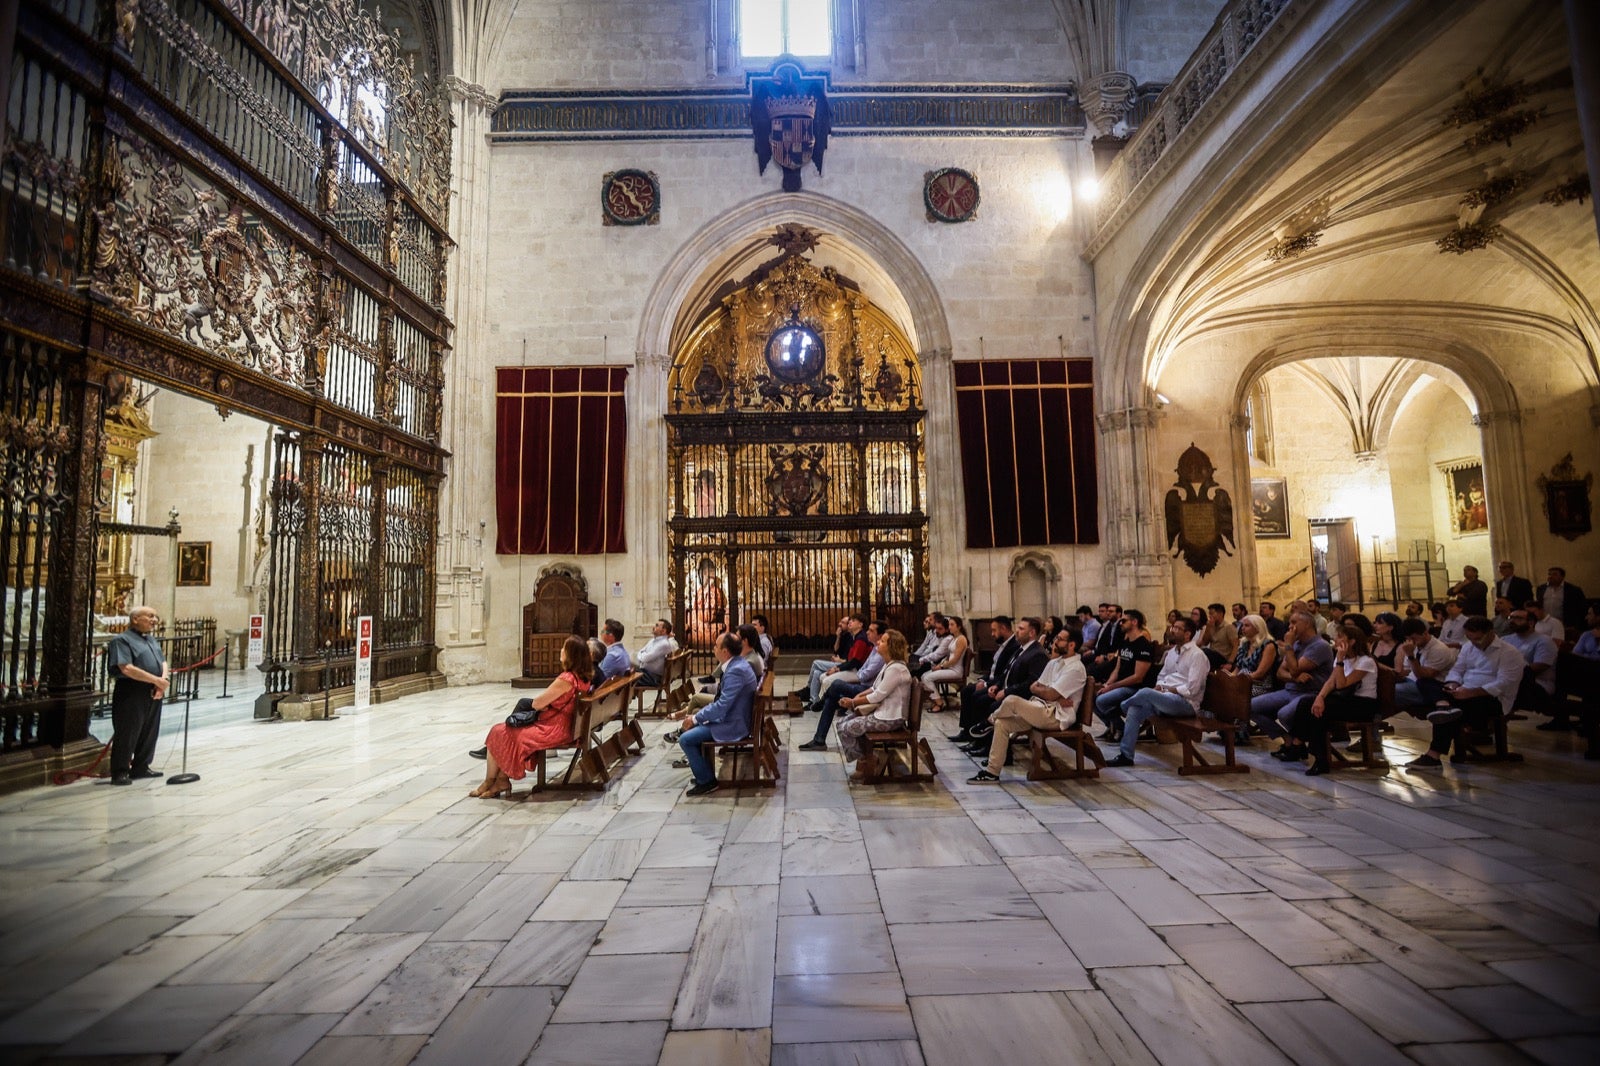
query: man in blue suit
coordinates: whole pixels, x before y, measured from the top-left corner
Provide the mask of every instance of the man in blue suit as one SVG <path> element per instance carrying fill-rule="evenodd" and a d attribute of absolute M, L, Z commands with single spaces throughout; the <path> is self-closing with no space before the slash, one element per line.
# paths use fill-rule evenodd
<path fill-rule="evenodd" d="M 740 655 L 741 639 L 733 634 L 724 634 L 715 645 L 715 654 L 724 671 L 719 694 L 711 704 L 686 715 L 678 740 L 693 775 L 694 783 L 687 791 L 688 797 L 710 794 L 719 787 L 714 768 L 701 747 L 706 741 L 731 742 L 742 740 L 749 735 L 752 718 L 753 700 L 759 686 L 753 668 Z"/>

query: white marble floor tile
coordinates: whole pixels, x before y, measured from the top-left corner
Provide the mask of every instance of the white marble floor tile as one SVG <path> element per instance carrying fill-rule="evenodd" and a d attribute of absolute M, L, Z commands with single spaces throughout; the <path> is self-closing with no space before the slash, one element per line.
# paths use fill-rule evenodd
<path fill-rule="evenodd" d="M 895 971 L 895 961 L 886 923 L 878 912 L 861 914 L 791 915 L 779 917 L 776 970 L 777 975 L 833 974 Z"/>
<path fill-rule="evenodd" d="M 1139 840 L 1131 842 L 1134 848 L 1164 870 L 1187 889 L 1199 895 L 1253 892 L 1261 890 L 1257 883 L 1224 860 L 1213 855 L 1198 845 L 1187 840 Z"/>
<path fill-rule="evenodd" d="M 713 887 L 708 896 L 695 937 L 677 1006 L 672 1016 L 674 1029 L 750 1029 L 770 1027 L 772 1015 L 772 996 L 778 916 L 778 894 L 776 886 L 765 885 Z"/>
<path fill-rule="evenodd" d="M 658 1062 L 669 1024 L 663 1021 L 550 1024 L 545 1026 L 538 1044 L 527 1061 L 528 1066 L 636 1066 Z"/>
<path fill-rule="evenodd" d="M 1278 1002 L 1318 998 L 1319 990 L 1233 925 L 1185 925 L 1163 928 L 1162 934 L 1168 945 L 1225 999 L 1234 1004 L 1253 1002 Z"/>
<path fill-rule="evenodd" d="M 674 1032 L 667 1032 L 657 1066 L 768 1066 L 772 1060 L 772 1034 L 770 1029 L 736 1030 L 721 1029 Z"/>
<path fill-rule="evenodd" d="M 1222 920 L 1219 914 L 1201 898 L 1191 892 L 1158 867 L 1100 868 L 1094 876 L 1117 897 L 1126 908 L 1151 927 L 1182 924 L 1212 924 Z"/>
<path fill-rule="evenodd" d="M 703 906 L 681 907 L 615 908 L 600 933 L 591 953 L 597 955 L 648 954 L 670 954 L 688 952 L 693 945 L 702 914 Z"/>
<path fill-rule="evenodd" d="M 480 977 L 494 959 L 501 945 L 489 942 L 462 942 L 427 944 L 414 951 L 332 1030 L 332 1035 L 383 1035 L 434 1032 L 469 987 Z"/>
<path fill-rule="evenodd" d="M 1548 1066 L 1573 1066 L 1579 1064 L 1592 1063 L 1600 1059 L 1600 1035 L 1532 1039 L 1519 1042 L 1518 1047 L 1537 1061 Z"/>
<path fill-rule="evenodd" d="M 1505 983 L 1506 978 L 1449 947 L 1433 937 L 1392 917 L 1380 909 L 1357 898 L 1331 901 L 1302 901 L 1299 907 L 1344 941 L 1359 947 L 1425 988 L 1434 989 Z"/>
<path fill-rule="evenodd" d="M 687 954 L 665 955 L 591 956 L 580 967 L 552 1017 L 554 1023 L 664 1020 L 670 1018 L 689 959 Z M 770 997 L 770 979 L 765 993 Z"/>
<path fill-rule="evenodd" d="M 1292 904 L 1269 895 L 1221 895 L 1208 898 L 1207 902 L 1225 918 L 1285 963 L 1292 966 L 1371 961 L 1371 957 L 1364 950 Z"/>
<path fill-rule="evenodd" d="M 772 1043 L 817 1043 L 838 1040 L 853 1041 L 910 1039 L 917 1036 L 899 975 L 892 972 L 872 973 L 783 975 L 776 979 L 772 1010 Z"/>
<path fill-rule="evenodd" d="M 626 880 L 634 873 L 652 845 L 651 837 L 597 838 L 574 863 L 566 875 L 570 881 Z"/>
<path fill-rule="evenodd" d="M 1512 1044 L 1500 1042 L 1415 1044 L 1405 1049 L 1409 1057 L 1421 1066 L 1533 1066 L 1538 1061 Z M 1568 1061 L 1575 1063 L 1593 1061 L 1592 1057 Z"/>
<path fill-rule="evenodd" d="M 1440 1043 L 1488 1039 L 1486 1031 L 1385 964 L 1371 963 L 1337 966 L 1303 967 L 1298 972 L 1333 1000 L 1353 1013 L 1380 1035 L 1393 1044 Z"/>
<path fill-rule="evenodd" d="M 698 906 L 703 904 L 710 887 L 714 869 L 705 867 L 667 867 L 652 869 L 641 869 L 632 877 L 617 904 L 624 907 L 677 906 Z"/>
<path fill-rule="evenodd" d="M 762 884 L 775 886 L 779 884 L 782 859 L 782 845 L 780 840 L 757 843 L 728 843 L 723 846 L 712 880 L 713 885 Z"/>
<path fill-rule="evenodd" d="M 1103 993 L 1095 991 L 1018 994 L 912 996 L 910 1004 L 927 1066 L 971 1066 L 982 1063 L 1057 1063 L 1090 1066 L 1156 1066 L 1156 1060 Z"/>
<path fill-rule="evenodd" d="M 1006 856 L 1005 863 L 1025 890 L 1030 893 L 1080 891 L 1098 891 L 1105 885 L 1091 870 L 1074 856 L 1064 855 L 1044 855 Z"/>
<path fill-rule="evenodd" d="M 972 820 L 964 818 L 908 819 L 866 821 L 860 824 L 870 863 L 874 869 L 987 865 L 1000 863 L 999 856 Z"/>
<path fill-rule="evenodd" d="M 327 1013 L 296 1013 L 288 1014 L 236 1015 L 209 1033 L 174 1062 L 183 1066 L 288 1066 L 299 1061 L 339 1019 L 340 1015 Z"/>
<path fill-rule="evenodd" d="M 777 1044 L 772 1047 L 771 1066 L 925 1066 L 920 1047 L 916 1040 L 895 1041 L 836 1042 L 823 1044 Z"/>
<path fill-rule="evenodd" d="M 149 990 L 74 1037 L 61 1048 L 59 1055 L 73 1057 L 106 1056 L 182 1052 L 234 1013 L 264 988 L 262 983 L 156 987 Z"/>
<path fill-rule="evenodd" d="M 1175 964 L 1181 961 L 1152 930 L 1111 891 L 1035 895 L 1034 900 L 1078 961 L 1088 969 L 1110 966 L 1135 966 Z"/>
<path fill-rule="evenodd" d="M 169 985 L 201 985 L 269 983 L 278 979 L 350 925 L 349 918 L 307 919 L 274 918 L 260 923 L 248 931 L 232 939 L 168 980 Z"/>
<path fill-rule="evenodd" d="M 350 934 L 345 932 L 315 951 L 242 1009 L 245 1014 L 302 1013 L 343 1013 L 352 1009 L 374 988 L 426 940 L 427 933 Z"/>
<path fill-rule="evenodd" d="M 618 881 L 593 882 L 579 881 L 562 881 L 553 887 L 533 913 L 530 920 L 542 922 L 603 920 L 607 918 L 627 887 L 626 882 Z"/>
<path fill-rule="evenodd" d="M 450 1013 L 437 1028 L 414 1062 L 414 1066 L 454 1066 L 461 1063 L 471 1063 L 475 1066 L 517 1066 L 528 1058 L 554 1010 L 555 990 L 548 988 L 499 988 L 469 988 Z"/>
<path fill-rule="evenodd" d="M 296 1062 L 296 1066 L 408 1066 L 429 1039 L 424 1034 L 378 1036 L 324 1036 L 301 1058 Z"/>
<path fill-rule="evenodd" d="M 784 876 L 780 883 L 779 907 L 782 915 L 807 914 L 882 913 L 876 883 L 870 874 L 839 876 Z"/>
<path fill-rule="evenodd" d="M 563 986 L 570 983 L 592 948 L 604 924 L 600 921 L 564 921 L 560 922 L 532 922 L 525 924 L 495 958 L 479 983 L 486 986 L 513 985 Z"/>
<path fill-rule="evenodd" d="M 455 863 L 437 862 L 421 872 L 401 889 L 388 897 L 349 927 L 352 933 L 395 932 L 434 932 L 491 883 L 501 868 L 499 863 Z"/>
<path fill-rule="evenodd" d="M 1280 1049 L 1301 1066 L 1320 1066 L 1325 1063 L 1359 1062 L 1366 1066 L 1410 1066 L 1410 1060 L 1343 1006 L 1324 1000 L 1312 1000 L 1286 1006 L 1275 1004 L 1244 1004 L 1239 1010 Z"/>
<path fill-rule="evenodd" d="M 1575 1012 L 1591 1016 L 1600 1016 L 1600 974 L 1593 968 L 1576 960 L 1561 956 L 1546 957 L 1490 963 L 1490 968 L 1508 976 L 1554 1002 Z"/>
<path fill-rule="evenodd" d="M 876 876 L 884 913 L 890 923 L 919 922 L 967 922 L 1005 918 L 1036 918 L 1041 913 L 1007 866 L 989 866 L 879 870 Z"/>
<path fill-rule="evenodd" d="M 1272 1066 L 1291 1061 L 1186 965 L 1158 967 L 1112 968 L 1096 971 L 1096 983 L 1160 1062 L 1218 1066 Z M 1296 1010 L 1276 1005 L 1267 1009 Z"/>
<path fill-rule="evenodd" d="M 908 996 L 981 995 L 986 993 L 1076 990 L 1093 987 L 1086 972 L 1048 922 L 1035 920 L 890 925 L 890 936 Z"/>

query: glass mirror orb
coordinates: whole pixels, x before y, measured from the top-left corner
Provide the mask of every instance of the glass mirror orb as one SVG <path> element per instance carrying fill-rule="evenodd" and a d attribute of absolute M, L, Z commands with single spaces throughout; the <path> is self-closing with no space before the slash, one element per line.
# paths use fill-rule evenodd
<path fill-rule="evenodd" d="M 801 323 L 792 321 L 772 334 L 765 347 L 765 360 L 772 375 L 784 383 L 799 383 L 813 378 L 823 368 L 825 357 L 822 339 L 816 331 Z"/>

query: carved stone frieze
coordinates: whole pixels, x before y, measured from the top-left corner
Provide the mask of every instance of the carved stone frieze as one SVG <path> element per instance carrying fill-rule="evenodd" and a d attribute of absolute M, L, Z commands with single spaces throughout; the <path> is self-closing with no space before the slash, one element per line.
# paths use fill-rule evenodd
<path fill-rule="evenodd" d="M 1080 88 L 1080 97 L 1086 118 L 1090 121 L 1101 136 L 1111 135 L 1119 124 L 1125 122 L 1129 105 L 1137 90 L 1135 79 L 1125 72 L 1111 71 L 1088 79 Z"/>

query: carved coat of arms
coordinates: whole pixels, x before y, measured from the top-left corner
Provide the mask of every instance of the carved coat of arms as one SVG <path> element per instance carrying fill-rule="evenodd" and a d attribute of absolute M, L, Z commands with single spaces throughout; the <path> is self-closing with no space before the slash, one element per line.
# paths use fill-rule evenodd
<path fill-rule="evenodd" d="M 770 471 L 763 483 L 769 515 L 778 515 L 780 511 L 802 517 L 820 506 L 826 514 L 826 495 L 831 478 L 822 467 L 824 452 L 822 445 L 785 449 L 769 445 Z"/>
<path fill-rule="evenodd" d="M 783 190 L 791 192 L 801 189 L 801 169 L 811 162 L 821 174 L 831 123 L 825 78 L 804 76 L 799 66 L 789 61 L 777 64 L 771 76 L 751 79 L 751 120 L 760 173 L 764 173 L 769 162 L 775 160 L 783 170 Z"/>
<path fill-rule="evenodd" d="M 1230 494 L 1214 480 L 1215 468 L 1208 455 L 1192 443 L 1179 459 L 1177 469 L 1178 483 L 1166 493 L 1165 508 L 1168 545 L 1175 555 L 1181 554 L 1187 566 L 1203 577 L 1217 567 L 1220 553 L 1231 555 L 1235 545 L 1234 520 Z"/>

